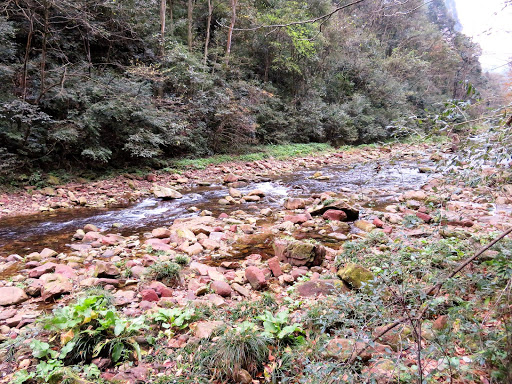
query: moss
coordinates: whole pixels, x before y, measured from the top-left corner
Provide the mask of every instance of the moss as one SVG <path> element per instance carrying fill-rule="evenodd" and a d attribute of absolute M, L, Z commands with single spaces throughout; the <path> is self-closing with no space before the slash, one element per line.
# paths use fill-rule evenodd
<path fill-rule="evenodd" d="M 343 268 L 339 269 L 337 274 L 339 278 L 340 278 L 347 283 L 352 287 L 356 289 L 360 289 L 364 283 L 368 283 L 374 279 L 374 276 L 372 272 L 361 266 L 354 264 L 348 264 Z"/>

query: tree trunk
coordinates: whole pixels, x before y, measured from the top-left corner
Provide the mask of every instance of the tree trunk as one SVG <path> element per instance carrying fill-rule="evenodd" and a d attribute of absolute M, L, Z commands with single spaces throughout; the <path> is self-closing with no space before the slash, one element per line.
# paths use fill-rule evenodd
<path fill-rule="evenodd" d="M 44 1 L 44 29 L 42 39 L 41 48 L 40 71 L 40 88 L 39 95 L 37 99 L 36 103 L 39 103 L 41 99 L 44 95 L 46 91 L 45 89 L 46 79 L 46 69 L 47 47 L 47 43 L 49 31 L 49 16 L 50 4 L 46 1 Z"/>
<path fill-rule="evenodd" d="M 173 14 L 173 0 L 168 0 L 169 18 L 169 33 L 172 37 L 174 31 Z"/>
<path fill-rule="evenodd" d="M 232 39 L 233 31 L 235 25 L 236 19 L 236 8 L 238 1 L 239 0 L 230 0 L 231 6 L 231 19 L 230 26 L 228 32 L 227 42 L 226 53 L 226 67 L 229 63 L 229 58 L 231 50 Z"/>
<path fill-rule="evenodd" d="M 208 13 L 206 29 L 206 35 L 204 53 L 204 57 L 203 62 L 205 66 L 207 64 L 208 52 L 209 43 L 210 39 L 211 27 L 211 22 L 212 18 L 213 8 L 212 0 L 207 0 L 208 2 Z"/>
<path fill-rule="evenodd" d="M 23 66 L 23 75 L 22 82 L 23 96 L 23 100 L 26 101 L 27 97 L 27 92 L 28 70 L 28 65 L 29 57 L 31 49 L 31 44 L 33 36 L 34 30 L 34 17 L 31 13 L 29 17 L 27 14 L 27 18 L 29 23 L 29 31 L 27 37 L 26 47 L 25 52 Z"/>
<path fill-rule="evenodd" d="M 193 7 L 194 5 L 193 0 L 188 0 L 187 15 L 188 13 L 188 32 L 187 37 L 188 47 L 189 51 L 192 51 L 192 43 L 193 37 L 192 33 L 193 21 Z"/>
<path fill-rule="evenodd" d="M 160 5 L 160 36 L 160 53 L 162 57 L 165 55 L 165 39 L 166 17 L 166 1 L 168 0 L 161 0 Z"/>

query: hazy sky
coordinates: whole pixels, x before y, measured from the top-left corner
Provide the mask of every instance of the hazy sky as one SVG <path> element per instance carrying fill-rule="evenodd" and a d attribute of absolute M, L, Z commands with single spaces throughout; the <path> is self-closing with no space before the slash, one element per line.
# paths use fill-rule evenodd
<path fill-rule="evenodd" d="M 463 27 L 463 32 L 467 35 L 471 36 L 481 45 L 483 52 L 480 61 L 484 70 L 489 70 L 502 71 L 508 68 L 503 65 L 512 60 L 512 5 L 504 9 L 504 0 L 455 0 L 459 18 Z"/>

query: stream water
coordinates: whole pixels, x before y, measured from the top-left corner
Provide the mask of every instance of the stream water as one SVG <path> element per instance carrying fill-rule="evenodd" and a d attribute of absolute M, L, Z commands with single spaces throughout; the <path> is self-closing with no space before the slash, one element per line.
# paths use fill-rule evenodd
<path fill-rule="evenodd" d="M 253 204 L 225 206 L 218 204 L 218 200 L 228 194 L 227 187 L 220 185 L 212 185 L 208 187 L 198 187 L 183 191 L 183 198 L 177 200 L 165 201 L 149 197 L 132 205 L 103 209 L 86 208 L 65 210 L 19 217 L 2 218 L 0 224 L 0 257 L 15 253 L 22 255 L 47 247 L 60 251 L 65 251 L 73 233 L 88 223 L 94 224 L 103 230 L 130 235 L 162 226 L 170 225 L 175 218 L 198 215 L 189 211 L 190 206 L 212 211 L 215 215 L 240 209 L 245 209 Z M 281 206 L 287 196 L 308 196 L 312 194 L 327 191 L 339 192 L 341 188 L 348 193 L 371 193 L 372 203 L 379 205 L 396 201 L 395 197 L 403 190 L 420 188 L 427 180 L 429 174 L 419 172 L 419 167 L 432 166 L 428 161 L 423 162 L 398 162 L 381 166 L 372 163 L 350 166 L 344 165 L 328 166 L 323 168 L 302 170 L 263 181 L 250 183 L 239 189 L 244 193 L 258 188 L 266 193 L 266 197 L 257 204 L 258 209 Z M 329 176 L 329 180 L 317 180 L 310 177 L 317 171 L 321 171 L 324 176 Z M 119 227 L 113 228 L 114 223 Z"/>

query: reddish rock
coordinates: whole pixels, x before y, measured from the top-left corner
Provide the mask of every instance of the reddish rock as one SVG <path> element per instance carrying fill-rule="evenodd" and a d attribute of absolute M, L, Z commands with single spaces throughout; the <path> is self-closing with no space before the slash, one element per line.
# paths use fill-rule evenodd
<path fill-rule="evenodd" d="M 50 262 L 43 264 L 33 269 L 29 272 L 29 278 L 37 278 L 43 275 L 44 274 L 51 273 L 55 271 L 57 264 Z"/>
<path fill-rule="evenodd" d="M 297 285 L 297 292 L 300 296 L 305 297 L 313 297 L 321 295 L 330 295 L 335 294 L 341 292 L 348 292 L 349 290 L 341 280 L 334 279 L 328 280 L 324 280 L 320 279 L 315 281 L 308 281 Z"/>
<path fill-rule="evenodd" d="M 278 277 L 282 275 L 283 273 L 281 268 L 280 263 L 277 257 L 273 257 L 267 261 L 269 267 L 275 277 Z"/>
<path fill-rule="evenodd" d="M 146 176 L 146 180 L 150 182 L 156 182 L 157 180 L 157 176 L 155 174 L 151 173 L 147 175 Z"/>
<path fill-rule="evenodd" d="M 393 232 L 393 228 L 389 226 L 388 227 L 384 227 L 383 230 L 384 233 L 389 235 L 390 234 Z"/>
<path fill-rule="evenodd" d="M 99 232 L 99 231 L 98 227 L 92 224 L 86 224 L 84 227 L 84 232 Z"/>
<path fill-rule="evenodd" d="M 323 213 L 322 217 L 326 220 L 343 221 L 347 219 L 347 215 L 344 211 L 340 210 L 339 210 L 330 209 Z"/>
<path fill-rule="evenodd" d="M 100 240 L 103 236 L 99 233 L 95 231 L 90 231 L 86 233 L 82 240 L 83 243 L 93 243 Z"/>
<path fill-rule="evenodd" d="M 305 200 L 300 198 L 288 198 L 284 204 L 285 209 L 292 210 L 298 209 L 305 208 L 306 204 Z"/>
<path fill-rule="evenodd" d="M 429 223 L 432 219 L 433 218 L 429 215 L 425 213 L 421 212 L 417 211 L 419 212 L 416 212 L 416 216 L 422 220 L 426 223 Z"/>
<path fill-rule="evenodd" d="M 213 281 L 210 286 L 211 289 L 217 294 L 223 297 L 227 297 L 231 296 L 232 290 L 229 284 L 225 282 L 221 281 Z"/>
<path fill-rule="evenodd" d="M 75 279 L 77 276 L 75 270 L 71 267 L 67 265 L 59 264 L 55 266 L 55 273 L 61 274 L 62 275 L 70 279 Z"/>
<path fill-rule="evenodd" d="M 171 232 L 169 229 L 165 228 L 157 228 L 152 230 L 152 236 L 155 238 L 160 238 L 158 239 L 166 238 L 170 237 L 171 233 Z"/>
<path fill-rule="evenodd" d="M 434 330 L 438 330 L 438 331 L 442 330 L 446 328 L 448 323 L 448 316 L 444 315 L 441 315 L 433 322 L 432 327 Z"/>
<path fill-rule="evenodd" d="M 253 289 L 259 290 L 265 287 L 266 287 L 267 283 L 263 271 L 258 268 L 254 266 L 251 266 L 245 269 L 245 276 L 251 285 Z"/>
<path fill-rule="evenodd" d="M 145 289 L 140 292 L 142 299 L 142 300 L 150 302 L 155 302 L 159 300 L 159 299 L 158 295 L 155 290 L 151 289 Z"/>
<path fill-rule="evenodd" d="M 62 275 L 56 273 L 52 274 L 47 274 L 42 276 L 43 284 L 41 291 L 41 295 L 44 300 L 61 296 L 61 295 L 71 293 L 73 287 L 72 283 L 69 279 Z"/>
<path fill-rule="evenodd" d="M 383 228 L 384 224 L 384 222 L 378 218 L 374 218 L 373 223 L 377 228 Z"/>
<path fill-rule="evenodd" d="M 231 173 L 229 174 L 227 174 L 224 178 L 224 183 L 233 183 L 238 181 L 239 179 L 239 177 Z"/>
<path fill-rule="evenodd" d="M 57 252 L 53 250 L 48 248 L 44 248 L 40 253 L 40 256 L 43 260 L 48 258 L 53 257 L 57 255 Z"/>
<path fill-rule="evenodd" d="M 219 219 L 224 219 L 229 217 L 226 213 L 222 213 L 219 215 Z"/>
<path fill-rule="evenodd" d="M 0 287 L 0 306 L 6 306 L 18 304 L 24 301 L 28 300 L 28 296 L 26 294 L 23 289 L 16 287 Z"/>
<path fill-rule="evenodd" d="M 292 240 L 282 239 L 275 239 L 273 246 L 275 255 L 281 262 L 288 263 L 295 266 L 308 266 L 308 267 L 321 265 L 326 255 L 326 249 L 321 245 Z"/>
<path fill-rule="evenodd" d="M 294 268 L 291 272 L 292 277 L 293 277 L 296 281 L 299 277 L 304 276 L 309 272 L 307 270 L 299 268 Z"/>
<path fill-rule="evenodd" d="M 307 214 L 300 214 L 296 215 L 286 215 L 284 218 L 285 221 L 289 221 L 295 224 L 300 224 L 304 223 L 310 219 Z"/>

